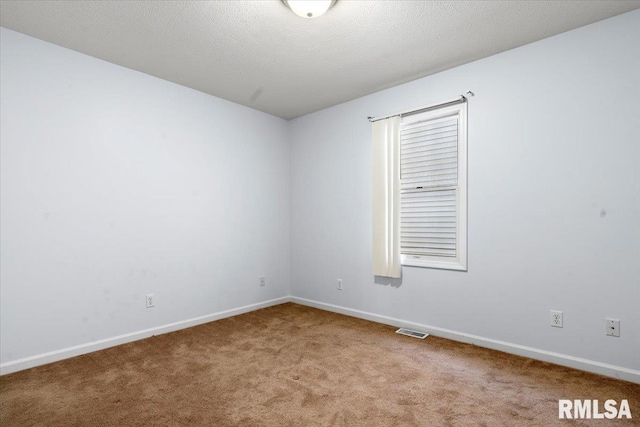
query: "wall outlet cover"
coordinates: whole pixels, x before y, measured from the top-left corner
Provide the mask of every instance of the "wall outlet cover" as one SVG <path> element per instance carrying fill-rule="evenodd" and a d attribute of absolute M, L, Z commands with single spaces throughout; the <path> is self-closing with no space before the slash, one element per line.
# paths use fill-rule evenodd
<path fill-rule="evenodd" d="M 551 313 L 550 326 L 555 327 L 562 328 L 563 326 L 563 311 L 551 310 L 550 315 Z"/>
<path fill-rule="evenodd" d="M 606 335 L 616 337 L 620 337 L 620 320 L 618 319 L 611 319 L 607 318 L 606 321 Z"/>

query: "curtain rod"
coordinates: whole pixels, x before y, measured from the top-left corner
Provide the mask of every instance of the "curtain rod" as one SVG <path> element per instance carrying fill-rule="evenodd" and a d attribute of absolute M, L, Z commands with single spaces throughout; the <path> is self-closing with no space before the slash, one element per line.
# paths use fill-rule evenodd
<path fill-rule="evenodd" d="M 452 100 L 442 102 L 408 110 L 380 117 L 368 117 L 369 122 L 373 122 L 389 118 L 395 116 L 402 116 L 420 113 L 426 111 L 433 109 L 440 108 L 446 106 L 453 105 L 467 101 L 467 97 L 460 95 L 459 97 Z M 472 96 L 476 95 L 471 91 L 467 91 L 465 95 Z"/>

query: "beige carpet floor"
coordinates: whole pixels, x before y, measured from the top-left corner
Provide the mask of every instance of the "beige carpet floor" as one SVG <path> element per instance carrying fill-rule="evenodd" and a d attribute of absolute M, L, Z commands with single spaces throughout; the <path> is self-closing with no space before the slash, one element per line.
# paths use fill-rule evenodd
<path fill-rule="evenodd" d="M 640 425 L 640 385 L 608 378 L 431 336 L 424 340 L 397 335 L 391 327 L 289 303 L 0 377 L 0 426 L 437 426 L 461 426 Z M 634 419 L 630 420 L 558 420 L 558 399 L 628 399 Z"/>

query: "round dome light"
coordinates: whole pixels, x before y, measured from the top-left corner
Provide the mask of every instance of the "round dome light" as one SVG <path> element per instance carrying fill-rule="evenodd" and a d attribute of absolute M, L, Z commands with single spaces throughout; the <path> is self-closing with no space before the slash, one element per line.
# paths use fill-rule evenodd
<path fill-rule="evenodd" d="M 291 10 L 299 16 L 305 18 L 316 18 L 322 15 L 333 6 L 336 0 L 282 0 L 284 4 L 288 6 Z"/>

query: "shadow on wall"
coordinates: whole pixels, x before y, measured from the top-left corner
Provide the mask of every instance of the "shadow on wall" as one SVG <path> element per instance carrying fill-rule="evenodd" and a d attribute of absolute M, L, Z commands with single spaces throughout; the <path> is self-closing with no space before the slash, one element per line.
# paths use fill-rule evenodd
<path fill-rule="evenodd" d="M 374 276 L 374 283 L 378 285 L 391 286 L 395 288 L 399 288 L 402 284 L 402 278 L 392 278 L 380 276 Z"/>

